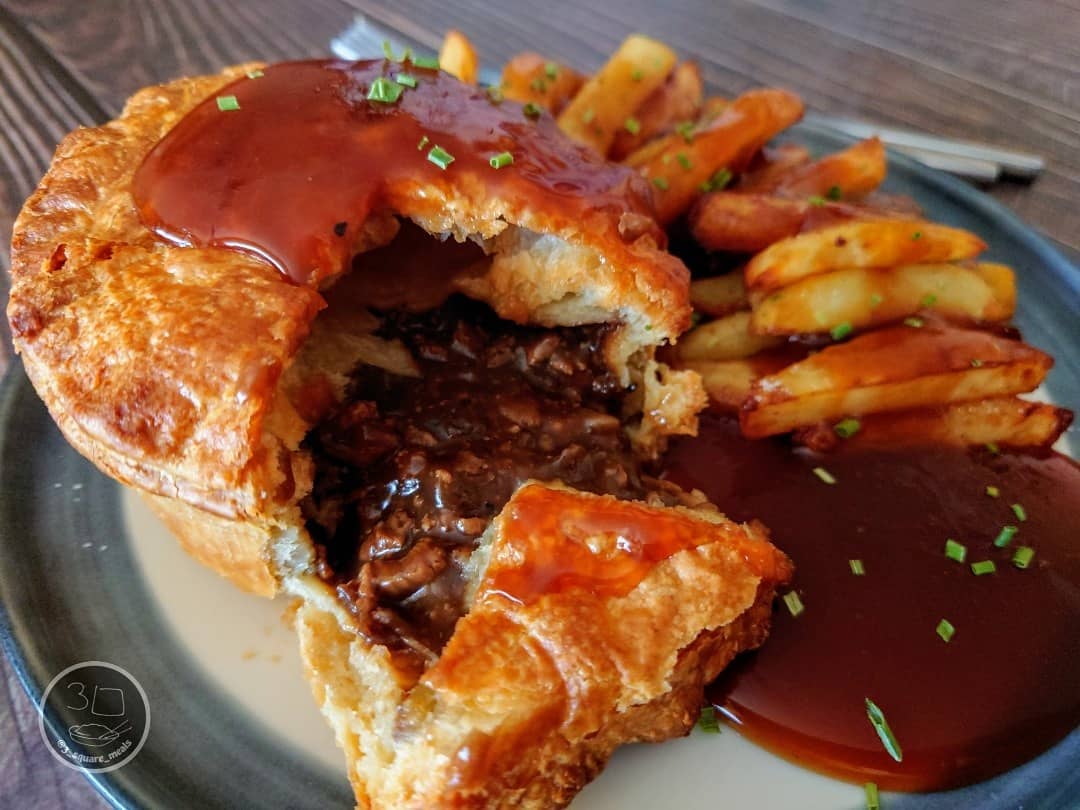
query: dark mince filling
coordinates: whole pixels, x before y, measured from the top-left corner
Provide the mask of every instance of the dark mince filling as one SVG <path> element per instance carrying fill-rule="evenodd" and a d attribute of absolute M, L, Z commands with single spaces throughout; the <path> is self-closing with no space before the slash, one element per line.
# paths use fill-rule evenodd
<path fill-rule="evenodd" d="M 631 448 L 620 420 L 625 391 L 603 363 L 601 348 L 607 326 L 548 329 L 521 327 L 497 318 L 488 307 L 457 296 L 438 309 L 422 314 L 387 314 L 378 334 L 408 346 L 422 371 L 419 378 L 399 376 L 367 365 L 355 370 L 345 401 L 311 433 L 306 443 L 316 460 L 316 485 L 304 504 L 306 521 L 319 549 L 318 575 L 333 585 L 354 616 L 359 632 L 423 668 L 437 657 L 463 612 L 463 566 L 488 524 L 525 480 L 559 481 L 578 489 L 630 499 L 679 500 L 672 486 L 649 476 Z"/>

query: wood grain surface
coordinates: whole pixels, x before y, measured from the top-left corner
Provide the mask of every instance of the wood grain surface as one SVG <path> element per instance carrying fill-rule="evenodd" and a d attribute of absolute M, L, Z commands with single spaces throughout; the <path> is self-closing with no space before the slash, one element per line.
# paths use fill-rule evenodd
<path fill-rule="evenodd" d="M 802 94 L 810 108 L 1036 152 L 1048 159 L 1048 171 L 1031 185 L 1004 183 L 987 190 L 1030 223 L 1065 245 L 1080 250 L 1080 5 L 1076 0 L 780 0 L 569 2 L 395 0 L 386 4 L 357 0 L 229 0 L 10 0 L 0 5 L 0 259 L 0 291 L 6 300 L 9 235 L 14 216 L 48 164 L 55 144 L 69 129 L 102 121 L 120 110 L 126 97 L 140 86 L 251 59 L 273 60 L 328 54 L 328 41 L 359 13 L 434 50 L 447 27 L 458 27 L 475 40 L 485 64 L 496 66 L 517 50 L 534 50 L 585 69 L 594 69 L 629 31 L 644 31 L 698 59 L 711 88 L 727 95 L 760 83 L 786 86 Z M 105 806 L 79 774 L 60 765 L 48 754 L 37 733 L 37 716 L 5 660 L 0 660 L 0 807 L 97 808 Z"/>

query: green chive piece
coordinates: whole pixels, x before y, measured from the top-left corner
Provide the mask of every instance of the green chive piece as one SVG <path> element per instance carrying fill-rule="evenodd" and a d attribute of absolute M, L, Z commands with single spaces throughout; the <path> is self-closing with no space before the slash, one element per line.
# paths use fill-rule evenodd
<path fill-rule="evenodd" d="M 1025 522 L 1027 519 L 1027 514 L 1025 509 L 1020 503 L 1013 503 L 1010 507 L 1019 522 Z"/>
<path fill-rule="evenodd" d="M 398 73 L 394 75 L 394 81 L 398 84 L 409 88 L 413 88 L 417 87 L 418 81 L 414 76 L 406 73 Z"/>
<path fill-rule="evenodd" d="M 880 810 L 880 801 L 878 788 L 875 783 L 869 782 L 864 784 L 864 790 L 866 802 L 866 810 Z"/>
<path fill-rule="evenodd" d="M 813 474 L 819 478 L 822 482 L 831 485 L 837 484 L 837 480 L 829 471 L 824 468 L 819 466 L 812 469 Z"/>
<path fill-rule="evenodd" d="M 650 323 L 644 327 L 645 331 L 650 331 L 653 329 L 653 325 Z"/>
<path fill-rule="evenodd" d="M 852 573 L 857 576 L 865 576 L 865 569 L 864 564 L 861 559 L 851 559 L 849 562 L 849 567 Z"/>
<path fill-rule="evenodd" d="M 260 69 L 253 69 L 246 74 L 249 79 L 255 79 L 260 78 L 264 76 L 264 72 Z"/>
<path fill-rule="evenodd" d="M 592 122 L 595 117 L 595 110 L 592 108 L 588 108 L 583 114 L 581 119 L 583 123 L 588 124 Z"/>
<path fill-rule="evenodd" d="M 867 715 L 879 737 L 885 749 L 895 761 L 901 762 L 903 757 L 902 750 L 884 715 L 883 711 L 869 698 L 865 698 Z"/>
<path fill-rule="evenodd" d="M 523 107 L 523 114 L 529 118 L 538 118 L 542 115 L 542 110 L 539 106 L 532 102 L 527 102 Z"/>
<path fill-rule="evenodd" d="M 671 163 L 672 157 L 671 153 L 667 153 L 662 156 L 661 161 L 663 165 L 668 165 Z"/>
<path fill-rule="evenodd" d="M 971 368 L 981 368 L 983 365 L 983 360 L 975 358 L 970 361 Z"/>
<path fill-rule="evenodd" d="M 921 239 L 922 235 L 922 231 L 915 231 L 912 235 L 911 239 L 914 241 Z"/>
<path fill-rule="evenodd" d="M 220 111 L 235 111 L 240 109 L 240 105 L 235 95 L 226 95 L 224 96 L 218 96 L 216 99 L 217 106 Z"/>
<path fill-rule="evenodd" d="M 830 331 L 830 335 L 833 340 L 840 340 L 850 335 L 853 330 L 853 326 L 848 320 L 834 326 Z"/>
<path fill-rule="evenodd" d="M 530 83 L 530 89 L 537 93 L 542 93 L 546 92 L 547 84 L 545 80 L 541 77 L 535 77 Z"/>
<path fill-rule="evenodd" d="M 945 643 L 949 643 L 955 634 L 955 628 L 947 619 L 941 619 L 936 628 L 936 633 Z"/>
<path fill-rule="evenodd" d="M 793 591 L 789 591 L 788 593 L 784 594 L 782 598 L 791 615 L 797 617 L 804 612 L 805 608 L 797 592 Z"/>
<path fill-rule="evenodd" d="M 400 84 L 381 76 L 374 79 L 370 87 L 366 98 L 370 101 L 389 104 L 396 102 L 400 97 L 404 89 Z"/>
<path fill-rule="evenodd" d="M 855 418 L 845 418 L 834 425 L 834 432 L 841 438 L 847 439 L 858 433 L 861 428 L 861 422 Z"/>
<path fill-rule="evenodd" d="M 392 51 L 392 47 L 390 42 L 387 38 L 382 41 L 382 50 L 385 56 L 388 61 L 397 61 Z"/>
<path fill-rule="evenodd" d="M 675 127 L 675 131 L 688 143 L 692 142 L 694 134 L 693 131 L 695 125 L 693 121 L 686 120 L 680 123 Z"/>
<path fill-rule="evenodd" d="M 916 317 L 909 317 L 904 319 L 903 323 L 907 326 L 914 328 L 921 328 L 925 325 L 925 321 L 923 319 Z"/>
<path fill-rule="evenodd" d="M 721 731 L 714 706 L 705 706 L 702 709 L 698 719 L 698 727 L 705 733 L 717 734 Z"/>
<path fill-rule="evenodd" d="M 628 117 L 624 123 L 624 127 L 629 134 L 636 135 L 640 132 L 640 123 L 636 118 Z"/>
<path fill-rule="evenodd" d="M 419 141 L 417 146 L 417 150 L 419 151 L 423 150 L 426 145 L 430 142 L 428 136 L 424 135 Z"/>
<path fill-rule="evenodd" d="M 639 69 L 634 69 L 631 74 L 632 81 L 638 82 L 642 80 L 643 76 L 643 72 Z"/>
<path fill-rule="evenodd" d="M 556 78 L 558 71 L 558 65 L 553 62 L 546 62 L 544 70 L 545 70 L 545 74 L 548 78 L 552 79 Z"/>
<path fill-rule="evenodd" d="M 500 87 L 493 85 L 486 87 L 486 93 L 490 101 L 497 104 L 502 102 L 504 99 L 503 91 Z"/>
<path fill-rule="evenodd" d="M 411 61 L 413 65 L 420 68 L 438 70 L 441 68 L 437 57 L 412 56 Z"/>
<path fill-rule="evenodd" d="M 880 294 L 875 293 L 870 296 L 870 306 L 875 308 L 881 304 L 884 299 Z"/>
<path fill-rule="evenodd" d="M 732 179 L 732 173 L 726 167 L 722 167 L 715 172 L 708 180 L 699 185 L 699 189 L 703 192 L 717 191 L 723 189 L 728 186 Z"/>
<path fill-rule="evenodd" d="M 947 558 L 960 563 L 964 562 L 966 558 L 967 548 L 962 544 L 950 538 L 946 540 L 944 553 Z"/>
<path fill-rule="evenodd" d="M 825 195 L 829 200 L 836 201 L 840 200 L 842 197 L 842 190 L 839 185 L 833 185 L 828 190 Z"/>
<path fill-rule="evenodd" d="M 986 450 L 995 455 L 999 455 L 1001 451 L 999 446 L 994 442 L 989 442 L 985 444 Z"/>
<path fill-rule="evenodd" d="M 824 197 L 818 195 L 814 195 L 807 198 L 807 201 L 811 206 L 820 207 L 825 205 L 827 201 Z"/>
<path fill-rule="evenodd" d="M 1012 525 L 1005 525 L 994 540 L 994 546 L 1000 548 L 1008 546 L 1019 531 L 1019 527 Z"/>
<path fill-rule="evenodd" d="M 1031 547 L 1025 546 L 1020 546 L 1015 552 L 1012 559 L 1013 564 L 1019 569 L 1027 569 L 1029 566 L 1035 554 L 1035 550 Z"/>
<path fill-rule="evenodd" d="M 998 498 L 1000 495 L 1000 489 L 997 487 L 992 485 L 988 485 L 985 490 L 986 494 L 990 497 L 994 498 Z"/>
<path fill-rule="evenodd" d="M 653 185 L 657 188 L 663 191 L 667 191 L 669 188 L 669 184 L 667 179 L 663 177 L 653 177 L 652 180 Z"/>
<path fill-rule="evenodd" d="M 500 169 L 513 163 L 513 156 L 508 150 L 490 157 L 489 163 L 492 168 Z"/>
<path fill-rule="evenodd" d="M 991 560 L 983 560 L 971 564 L 971 571 L 977 576 L 982 576 L 996 572 L 996 564 Z"/>
<path fill-rule="evenodd" d="M 456 159 L 447 151 L 436 144 L 428 153 L 427 157 L 428 161 L 438 166 L 440 169 L 445 170 Z"/>
<path fill-rule="evenodd" d="M 688 155 L 684 153 L 679 153 L 675 156 L 681 167 L 685 170 L 690 170 L 692 167 L 692 163 Z"/>
<path fill-rule="evenodd" d="M 924 296 L 920 303 L 921 307 L 926 308 L 930 308 L 934 306 L 937 302 L 937 296 L 933 294 L 928 294 Z"/>

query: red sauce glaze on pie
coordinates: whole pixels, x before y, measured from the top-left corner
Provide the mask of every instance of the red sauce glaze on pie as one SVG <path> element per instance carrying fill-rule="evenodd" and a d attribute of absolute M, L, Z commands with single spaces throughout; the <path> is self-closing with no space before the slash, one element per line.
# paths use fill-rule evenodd
<path fill-rule="evenodd" d="M 711 700 L 746 736 L 794 762 L 845 779 L 901 790 L 940 790 L 979 781 L 1019 765 L 1051 747 L 1080 723 L 1080 466 L 1056 452 L 995 454 L 983 448 L 912 447 L 888 452 L 850 449 L 820 456 L 780 440 L 749 441 L 739 436 L 734 420 L 708 414 L 697 438 L 677 440 L 667 458 L 668 478 L 685 487 L 699 487 L 733 520 L 758 518 L 771 528 L 773 542 L 793 559 L 796 569 L 794 585 L 806 609 L 796 618 L 779 602 L 769 640 L 761 649 L 738 659 L 712 688 Z M 865 697 L 880 705 L 903 750 L 902 762 L 895 762 L 885 751 L 866 715 Z M 967 561 L 959 564 L 943 554 L 948 537 L 967 546 Z M 1028 568 L 1020 571 L 1011 560 L 1019 546 L 1031 546 L 1036 552 Z M 993 541 L 1007 524 L 1019 528 L 1008 547 L 996 548 Z M 995 562 L 996 572 L 976 577 L 970 564 L 986 559 Z M 935 631 L 942 618 L 953 624 L 956 632 L 947 644 Z M 812 473 L 820 465 L 837 480 L 829 486 Z M 849 560 L 861 560 L 866 574 L 854 576 Z M 1025 520 L 1020 520 L 1011 505 L 1020 504 Z"/>
<path fill-rule="evenodd" d="M 445 213 L 442 197 L 467 197 L 477 209 L 496 197 L 511 211 L 558 210 L 574 216 L 585 226 L 600 215 L 608 227 L 623 211 L 652 215 L 645 181 L 626 167 L 611 164 L 565 137 L 550 116 L 529 117 L 516 101 L 493 102 L 482 89 L 462 83 L 445 73 L 387 60 L 355 61 L 309 61 L 275 64 L 225 87 L 193 109 L 150 152 L 134 177 L 134 198 L 144 224 L 165 239 L 182 245 L 232 247 L 260 255 L 299 283 L 314 284 L 345 269 L 354 254 L 361 227 L 373 211 Z M 416 88 L 404 87 L 397 101 L 386 103 L 367 99 L 374 81 L 403 73 L 416 78 Z M 513 164 L 496 169 L 488 161 L 504 151 L 512 154 Z M 444 169 L 431 160 L 435 146 L 454 158 Z"/>

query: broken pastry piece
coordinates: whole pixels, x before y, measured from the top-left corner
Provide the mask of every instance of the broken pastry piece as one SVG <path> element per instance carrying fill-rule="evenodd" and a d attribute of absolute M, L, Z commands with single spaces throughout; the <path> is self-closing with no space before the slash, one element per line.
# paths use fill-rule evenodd
<path fill-rule="evenodd" d="M 703 687 L 734 654 L 764 639 L 772 590 L 789 575 L 788 563 L 757 531 L 728 524 L 696 494 L 683 492 L 656 476 L 667 438 L 693 432 L 706 396 L 696 373 L 672 371 L 654 356 L 689 325 L 688 272 L 666 249 L 644 178 L 569 141 L 551 120 L 427 68 L 409 65 L 415 87 L 395 83 L 401 64 L 316 61 L 234 69 L 140 91 L 115 122 L 70 134 L 16 222 L 8 317 L 28 375 L 70 443 L 108 474 L 140 492 L 192 556 L 252 593 L 299 595 L 298 627 L 315 692 L 338 731 L 361 806 L 541 806 L 566 804 L 622 741 L 663 739 L 687 730 Z M 550 577 L 551 562 L 575 564 Z"/>
<path fill-rule="evenodd" d="M 702 689 L 739 652 L 764 642 L 775 588 L 790 578 L 791 564 L 756 527 L 734 524 L 711 509 L 663 508 L 529 482 L 520 488 L 488 530 L 469 567 L 470 606 L 436 661 L 417 678 L 397 668 L 388 649 L 349 631 L 341 606 L 318 581 L 305 584 L 306 598 L 296 617 L 305 664 L 317 698 L 348 757 L 350 777 L 360 808 L 561 808 L 601 770 L 616 747 L 626 742 L 659 741 L 688 733 L 702 704 Z"/>

